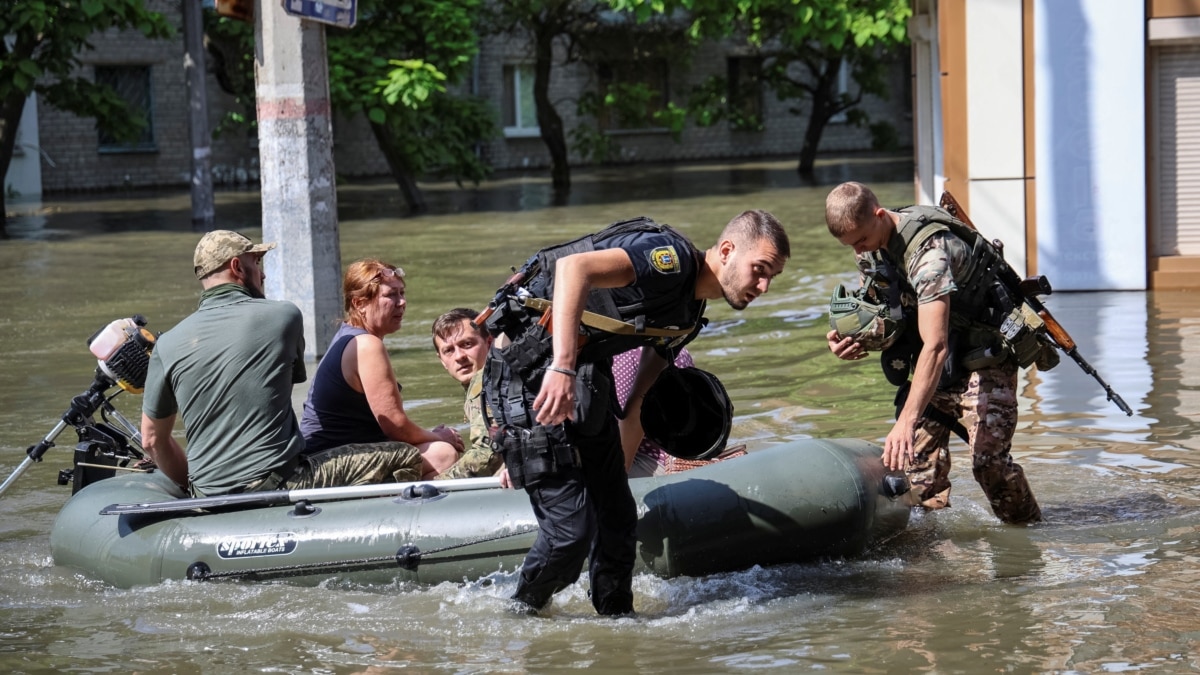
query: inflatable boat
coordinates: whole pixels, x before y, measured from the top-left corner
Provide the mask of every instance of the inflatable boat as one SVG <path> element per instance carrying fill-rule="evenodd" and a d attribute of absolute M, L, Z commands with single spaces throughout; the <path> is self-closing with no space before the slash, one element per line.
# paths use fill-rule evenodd
<path fill-rule="evenodd" d="M 58 515 L 50 536 L 54 561 L 121 588 L 155 584 L 166 580 L 285 579 L 308 585 L 335 578 L 366 584 L 463 582 L 518 568 L 538 528 L 525 491 L 502 489 L 438 489 L 438 481 L 394 488 L 400 494 L 372 497 L 309 499 L 291 499 L 286 492 L 235 495 L 228 502 L 180 499 L 178 489 L 159 473 L 121 475 L 90 484 L 71 497 Z M 639 510 L 637 571 L 666 577 L 704 575 L 766 565 L 859 555 L 906 528 L 909 513 L 904 476 L 885 471 L 878 446 L 857 440 L 802 440 L 750 452 L 744 456 L 675 474 L 630 480 Z M 386 492 L 387 486 L 364 486 Z"/>

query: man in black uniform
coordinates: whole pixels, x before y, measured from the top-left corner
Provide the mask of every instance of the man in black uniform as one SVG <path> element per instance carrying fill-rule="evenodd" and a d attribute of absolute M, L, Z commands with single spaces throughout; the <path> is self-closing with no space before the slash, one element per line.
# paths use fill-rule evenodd
<path fill-rule="evenodd" d="M 618 222 L 600 232 L 538 252 L 498 294 L 486 326 L 498 339 L 485 364 L 484 388 L 489 417 L 496 430 L 493 446 L 503 453 L 514 487 L 525 487 L 541 529 L 523 564 L 514 598 L 514 610 L 533 614 L 548 605 L 554 593 L 577 581 L 585 558 L 589 558 L 592 603 L 601 615 L 621 615 L 633 612 L 632 575 L 636 551 L 636 507 L 624 468 L 621 437 L 641 438 L 640 401 L 679 348 L 694 338 L 702 326 L 705 301 L 722 297 L 738 311 L 766 292 L 791 255 L 788 239 L 780 223 L 768 212 L 747 210 L 728 223 L 714 246 L 703 252 L 677 231 L 644 218 Z M 643 344 L 647 345 L 625 411 L 619 410 L 612 381 L 611 356 Z"/>

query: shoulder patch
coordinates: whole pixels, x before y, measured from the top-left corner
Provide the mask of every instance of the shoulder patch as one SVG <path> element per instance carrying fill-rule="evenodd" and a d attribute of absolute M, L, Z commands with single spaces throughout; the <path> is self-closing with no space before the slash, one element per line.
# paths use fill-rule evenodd
<path fill-rule="evenodd" d="M 681 272 L 680 260 L 674 246 L 669 245 L 656 248 L 649 252 L 649 256 L 650 262 L 654 269 L 663 274 L 673 274 Z"/>

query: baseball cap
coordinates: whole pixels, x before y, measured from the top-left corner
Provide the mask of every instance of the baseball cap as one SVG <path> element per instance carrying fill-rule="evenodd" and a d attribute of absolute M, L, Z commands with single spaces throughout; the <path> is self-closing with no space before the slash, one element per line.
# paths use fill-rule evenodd
<path fill-rule="evenodd" d="M 276 247 L 275 243 L 254 244 L 250 239 L 236 232 L 225 230 L 215 230 L 204 235 L 197 245 L 194 255 L 194 269 L 198 279 L 203 278 L 235 257 L 247 253 L 264 253 Z"/>

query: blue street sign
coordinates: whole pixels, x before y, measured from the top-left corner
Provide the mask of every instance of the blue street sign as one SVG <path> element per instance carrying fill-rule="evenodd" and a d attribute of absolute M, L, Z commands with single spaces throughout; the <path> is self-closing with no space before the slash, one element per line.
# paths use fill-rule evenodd
<path fill-rule="evenodd" d="M 283 0 L 283 7 L 286 13 L 302 18 L 345 28 L 352 28 L 356 21 L 356 0 Z"/>

